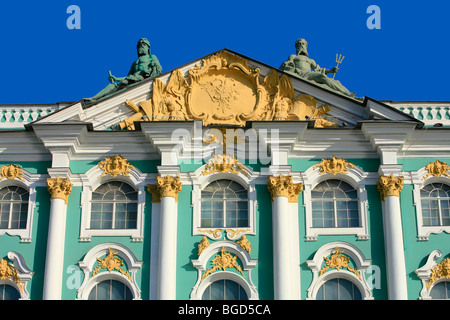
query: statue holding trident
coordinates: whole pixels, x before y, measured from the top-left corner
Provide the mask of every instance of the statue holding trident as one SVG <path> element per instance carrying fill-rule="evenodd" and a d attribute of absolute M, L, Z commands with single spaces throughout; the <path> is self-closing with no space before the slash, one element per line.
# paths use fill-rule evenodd
<path fill-rule="evenodd" d="M 288 60 L 283 63 L 280 67 L 281 70 L 311 81 L 328 86 L 331 90 L 337 91 L 347 96 L 354 97 L 355 93 L 350 92 L 337 80 L 328 77 L 327 74 L 332 73 L 336 74 L 339 70 L 338 65 L 342 63 L 343 57 L 339 56 L 336 60 L 337 66 L 331 69 L 321 68 L 313 59 L 309 58 L 307 50 L 308 45 L 306 39 L 298 39 L 295 44 L 297 54 L 290 55 Z"/>
<path fill-rule="evenodd" d="M 148 78 L 153 78 L 158 76 L 161 74 L 162 68 L 156 56 L 150 53 L 150 43 L 146 38 L 142 38 L 138 41 L 137 48 L 138 59 L 132 64 L 129 72 L 126 77 L 116 77 L 112 75 L 110 70 L 108 79 L 111 83 L 93 97 L 82 99 L 87 103 L 92 103 L 108 95 L 132 84 Z"/>

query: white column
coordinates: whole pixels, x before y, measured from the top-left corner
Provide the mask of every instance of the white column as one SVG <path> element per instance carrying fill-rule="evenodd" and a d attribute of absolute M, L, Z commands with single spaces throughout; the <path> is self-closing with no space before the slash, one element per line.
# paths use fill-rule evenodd
<path fill-rule="evenodd" d="M 155 185 L 148 185 L 148 191 L 152 193 L 153 198 L 153 202 L 159 202 L 159 215 L 153 221 L 159 220 L 158 257 L 156 277 L 156 299 L 161 300 L 176 300 L 176 270 L 177 262 L 176 258 L 177 240 L 177 198 L 178 194 L 181 190 L 181 185 L 180 178 L 167 175 L 162 177 L 160 176 L 156 177 L 157 181 Z M 154 275 L 149 276 L 153 279 Z M 151 255 L 154 256 L 153 252 Z"/>
<path fill-rule="evenodd" d="M 51 202 L 49 223 L 46 255 L 44 279 L 43 300 L 61 300 L 63 269 L 66 222 L 67 200 L 72 188 L 69 179 L 62 179 L 58 177 L 47 181 L 48 190 L 51 195 Z"/>
<path fill-rule="evenodd" d="M 157 296 L 159 300 L 176 300 L 176 264 L 177 232 L 177 204 L 175 198 L 171 197 L 161 197 L 160 218 L 160 225 L 159 252 L 158 275 L 158 281 Z"/>
<path fill-rule="evenodd" d="M 287 300 L 292 299 L 292 289 L 291 268 L 290 245 L 289 203 L 287 197 L 278 196 L 280 197 L 274 197 L 272 206 L 273 236 L 273 248 L 274 270 L 274 300 Z"/>
<path fill-rule="evenodd" d="M 289 300 L 294 299 L 294 292 L 291 287 L 298 284 L 294 280 L 292 267 L 291 234 L 290 230 L 291 224 L 290 210 L 289 202 L 294 202 L 298 201 L 298 195 L 302 189 L 303 184 L 293 184 L 291 176 L 278 175 L 269 177 L 268 188 L 272 198 L 273 259 L 274 273 L 274 300 Z"/>
<path fill-rule="evenodd" d="M 407 278 L 405 260 L 403 233 L 402 225 L 400 201 L 400 192 L 403 187 L 403 177 L 396 177 L 392 174 L 389 176 L 381 176 L 378 185 L 381 195 L 382 201 L 384 201 L 383 210 L 383 218 L 386 258 L 386 263 L 388 286 L 388 294 L 389 300 L 408 300 L 407 285 Z"/>

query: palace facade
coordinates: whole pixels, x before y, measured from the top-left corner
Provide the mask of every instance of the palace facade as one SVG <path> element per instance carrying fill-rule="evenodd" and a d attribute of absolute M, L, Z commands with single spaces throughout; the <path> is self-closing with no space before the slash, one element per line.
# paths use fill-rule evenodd
<path fill-rule="evenodd" d="M 450 145 L 449 141 L 450 103 L 378 101 L 368 97 L 362 99 L 337 92 L 326 86 L 224 49 L 156 77 L 145 79 L 96 100 L 43 105 L 1 105 L 0 158 L 0 299 L 62 300 L 89 299 L 214 299 L 312 300 L 317 299 L 418 300 L 450 298 Z"/>

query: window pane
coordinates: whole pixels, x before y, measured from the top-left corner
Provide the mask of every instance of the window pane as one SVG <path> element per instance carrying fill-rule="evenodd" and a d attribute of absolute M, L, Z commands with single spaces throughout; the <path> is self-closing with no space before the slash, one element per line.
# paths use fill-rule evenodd
<path fill-rule="evenodd" d="M 248 300 L 248 297 L 243 287 L 237 283 L 231 280 L 219 280 L 210 284 L 205 290 L 202 296 L 202 300 Z"/>
<path fill-rule="evenodd" d="M 9 285 L 3 284 L 4 285 L 0 285 L 0 301 L 3 300 L 19 300 L 20 298 L 20 293 L 13 287 Z"/>
<path fill-rule="evenodd" d="M 433 286 L 432 291 L 431 289 L 430 295 L 432 298 L 433 299 L 449 299 L 449 293 L 450 287 L 449 282 L 440 282 Z"/>
<path fill-rule="evenodd" d="M 361 293 L 354 283 L 348 280 L 340 278 L 335 278 L 327 281 L 320 287 L 317 293 L 316 298 L 318 300 L 362 300 Z"/>

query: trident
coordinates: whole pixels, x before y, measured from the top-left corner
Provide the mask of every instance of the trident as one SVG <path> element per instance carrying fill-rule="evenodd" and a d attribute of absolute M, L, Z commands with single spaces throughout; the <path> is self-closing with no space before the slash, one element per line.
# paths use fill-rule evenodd
<path fill-rule="evenodd" d="M 345 57 L 339 54 L 340 55 L 336 54 L 336 63 L 337 63 L 336 67 L 340 66 L 338 65 L 341 64 Z M 336 74 L 335 72 L 332 79 L 334 79 Z"/>

